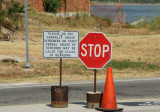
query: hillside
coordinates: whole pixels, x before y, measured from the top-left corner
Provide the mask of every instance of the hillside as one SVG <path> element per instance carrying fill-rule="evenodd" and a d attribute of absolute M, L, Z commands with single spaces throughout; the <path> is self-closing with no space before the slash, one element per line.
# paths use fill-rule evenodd
<path fill-rule="evenodd" d="M 108 18 L 102 19 L 98 17 L 90 16 L 86 14 L 81 15 L 78 11 L 75 16 L 65 18 L 61 17 L 57 17 L 50 13 L 39 13 L 29 10 L 28 12 L 29 46 L 29 60 L 31 65 L 30 69 L 25 69 L 26 59 L 26 49 L 24 17 L 24 13 L 16 13 L 17 16 L 10 16 L 4 17 L 3 21 L 1 25 L 5 28 L 12 32 L 9 36 L 12 38 L 12 42 L 9 38 L 6 42 L 6 40 L 0 40 L 0 83 L 26 82 L 30 82 L 51 83 L 59 81 L 59 59 L 53 59 L 43 58 L 42 49 L 43 44 L 42 35 L 43 31 L 47 30 L 60 31 L 79 31 L 79 41 L 89 32 L 101 32 L 105 33 L 108 38 L 112 43 L 112 61 L 105 66 L 102 70 L 98 70 L 97 77 L 98 80 L 104 80 L 106 76 L 107 67 L 112 67 L 113 69 L 114 78 L 130 78 L 149 77 L 153 77 L 160 76 L 160 60 L 159 56 L 160 50 L 160 34 L 159 30 L 149 31 L 147 24 L 143 26 L 142 24 L 135 26 L 128 24 L 109 24 Z M 77 58 L 78 59 L 63 59 L 63 73 L 63 81 L 88 80 L 93 80 L 93 70 L 87 69 L 86 68 L 81 61 Z M 154 29 L 159 29 L 159 19 L 153 23 Z M 15 17 L 19 17 L 17 21 L 14 21 Z"/>
<path fill-rule="evenodd" d="M 30 69 L 25 69 L 25 31 L 23 27 L 21 30 L 16 30 L 14 33 L 15 37 L 13 42 L 9 41 L 0 41 L 1 50 L 0 51 L 0 83 L 15 82 L 30 82 L 51 83 L 59 81 L 59 59 L 47 59 L 43 58 L 42 53 L 42 47 L 43 43 L 42 38 L 42 32 L 46 30 L 65 31 L 78 31 L 80 40 L 89 32 L 104 32 L 108 38 L 109 38 L 113 45 L 112 60 L 104 69 L 98 70 L 98 74 L 97 79 L 101 80 L 105 79 L 106 75 L 107 67 L 111 66 L 113 69 L 114 78 L 125 78 L 148 77 L 160 76 L 160 57 L 159 59 L 160 47 L 159 34 L 151 32 L 151 33 L 146 29 L 142 28 L 138 28 L 130 29 L 124 28 L 120 25 L 114 23 L 112 26 L 108 26 L 105 21 L 96 17 L 91 17 L 87 15 L 84 15 L 80 17 L 78 13 L 73 17 L 64 18 L 60 17 L 56 17 L 52 16 L 47 13 L 41 13 L 29 12 L 28 16 L 29 34 L 29 49 Z M 93 71 L 86 69 L 82 62 L 78 59 L 63 59 L 63 73 L 63 81 L 84 80 L 93 80 Z M 24 22 L 24 15 L 23 18 L 23 24 Z"/>

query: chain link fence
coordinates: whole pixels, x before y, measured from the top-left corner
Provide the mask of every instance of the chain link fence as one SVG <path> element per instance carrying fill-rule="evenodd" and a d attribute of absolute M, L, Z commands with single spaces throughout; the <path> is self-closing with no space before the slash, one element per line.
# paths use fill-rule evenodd
<path fill-rule="evenodd" d="M 157 1 L 152 0 L 148 0 L 148 3 L 147 0 L 143 1 L 144 0 L 120 0 L 122 1 L 114 0 L 101 0 L 101 2 L 91 2 L 91 9 L 90 11 L 91 15 L 96 16 L 98 16 L 102 18 L 108 17 L 115 23 L 133 23 L 137 21 L 150 21 L 154 18 L 160 15 L 160 3 L 157 3 Z M 158 1 L 160 2 L 160 0 Z"/>

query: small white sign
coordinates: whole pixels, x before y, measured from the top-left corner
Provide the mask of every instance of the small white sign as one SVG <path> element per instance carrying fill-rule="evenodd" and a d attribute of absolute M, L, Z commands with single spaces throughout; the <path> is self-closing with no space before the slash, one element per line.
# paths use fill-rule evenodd
<path fill-rule="evenodd" d="M 44 31 L 43 34 L 43 57 L 46 58 L 78 58 L 79 56 L 79 32 L 75 31 Z"/>

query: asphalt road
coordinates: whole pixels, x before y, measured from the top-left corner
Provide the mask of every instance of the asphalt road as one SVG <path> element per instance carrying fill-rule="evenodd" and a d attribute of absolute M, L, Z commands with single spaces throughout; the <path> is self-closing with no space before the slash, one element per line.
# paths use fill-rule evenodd
<path fill-rule="evenodd" d="M 17 85 L 1 86 L 0 84 L 0 106 L 18 105 L 31 104 L 41 104 L 45 103 L 50 104 L 51 98 L 51 90 L 50 92 L 51 85 L 56 85 L 54 84 L 33 84 L 29 85 Z M 140 99 L 160 99 L 160 79 L 158 76 L 157 78 L 143 79 L 120 80 L 115 80 L 115 88 L 117 100 L 121 100 Z M 84 102 L 86 99 L 86 92 L 91 91 L 93 91 L 93 82 L 71 82 L 73 83 L 68 83 L 62 84 L 69 86 L 69 102 L 72 103 Z M 98 81 L 97 84 L 97 91 L 99 91 L 103 92 L 105 82 L 103 81 Z"/>

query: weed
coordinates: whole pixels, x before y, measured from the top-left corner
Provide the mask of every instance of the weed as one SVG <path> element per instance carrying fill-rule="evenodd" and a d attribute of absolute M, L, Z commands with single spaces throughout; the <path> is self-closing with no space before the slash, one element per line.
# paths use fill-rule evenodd
<path fill-rule="evenodd" d="M 149 64 L 147 64 L 147 68 L 155 70 L 160 68 L 159 66 L 158 66 L 153 63 Z"/>
<path fill-rule="evenodd" d="M 51 76 L 49 75 L 51 74 L 42 74 L 38 76 L 42 77 Z"/>
<path fill-rule="evenodd" d="M 5 63 L 9 63 L 9 62 L 13 64 L 16 63 L 18 63 L 18 61 L 10 58 L 5 58 L 7 59 L 3 59 L 2 62 Z"/>
<path fill-rule="evenodd" d="M 36 76 L 32 76 L 28 75 L 29 76 L 25 76 L 22 78 L 28 78 L 26 79 L 31 78 L 35 77 Z"/>
<path fill-rule="evenodd" d="M 127 22 L 126 24 L 122 25 L 122 28 L 126 28 L 127 29 L 131 28 L 135 28 L 135 25 L 131 25 L 131 24 Z"/>
<path fill-rule="evenodd" d="M 65 69 L 70 68 L 70 65 L 65 63 L 63 63 L 62 67 Z"/>

